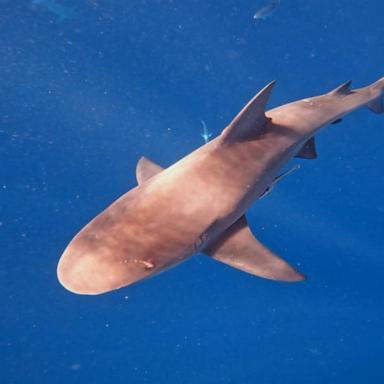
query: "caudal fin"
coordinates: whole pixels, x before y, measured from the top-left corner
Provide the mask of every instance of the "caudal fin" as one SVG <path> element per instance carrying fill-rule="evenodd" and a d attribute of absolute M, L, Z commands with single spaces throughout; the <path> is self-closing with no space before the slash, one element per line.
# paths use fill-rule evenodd
<path fill-rule="evenodd" d="M 384 113 L 384 77 L 383 77 L 370 86 L 372 89 L 378 93 L 378 96 L 368 103 L 367 102 L 367 107 L 372 111 L 375 113 Z"/>

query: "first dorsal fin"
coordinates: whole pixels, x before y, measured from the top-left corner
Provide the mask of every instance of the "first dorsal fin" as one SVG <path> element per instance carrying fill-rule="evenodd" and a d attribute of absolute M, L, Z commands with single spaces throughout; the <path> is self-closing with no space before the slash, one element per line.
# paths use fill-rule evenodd
<path fill-rule="evenodd" d="M 352 81 L 347 81 L 336 88 L 330 92 L 330 94 L 337 95 L 346 95 L 352 93 L 351 87 Z"/>
<path fill-rule="evenodd" d="M 243 216 L 210 244 L 202 250 L 214 259 L 236 268 L 257 276 L 274 280 L 292 282 L 304 280 L 305 277 L 297 271 L 285 261 L 274 254 L 257 240 L 253 235 L 247 223 L 245 216 Z"/>
<path fill-rule="evenodd" d="M 161 166 L 155 163 L 149 159 L 143 156 L 139 159 L 139 160 L 136 167 L 136 178 L 139 185 L 141 184 L 156 174 L 162 171 L 163 169 Z"/>
<path fill-rule="evenodd" d="M 222 137 L 225 142 L 232 142 L 241 140 L 245 140 L 256 137 L 259 133 L 263 132 L 263 127 L 269 120 L 265 114 L 265 109 L 271 94 L 272 89 L 275 83 L 275 80 L 266 86 L 255 96 L 247 104 L 233 120 L 223 132 Z"/>

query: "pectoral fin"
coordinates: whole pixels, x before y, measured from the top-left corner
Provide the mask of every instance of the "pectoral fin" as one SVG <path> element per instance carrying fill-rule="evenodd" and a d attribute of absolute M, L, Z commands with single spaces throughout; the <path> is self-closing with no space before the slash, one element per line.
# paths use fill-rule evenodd
<path fill-rule="evenodd" d="M 147 158 L 143 156 L 139 160 L 136 167 L 136 178 L 139 185 L 141 184 L 156 174 L 162 171 L 163 169 L 161 166 L 155 163 Z"/>
<path fill-rule="evenodd" d="M 254 237 L 249 228 L 245 217 L 243 216 L 222 234 L 220 237 L 203 249 L 203 252 L 215 259 L 233 267 L 257 276 L 269 279 L 290 282 L 302 281 L 306 278 L 285 261 L 275 255 Z"/>

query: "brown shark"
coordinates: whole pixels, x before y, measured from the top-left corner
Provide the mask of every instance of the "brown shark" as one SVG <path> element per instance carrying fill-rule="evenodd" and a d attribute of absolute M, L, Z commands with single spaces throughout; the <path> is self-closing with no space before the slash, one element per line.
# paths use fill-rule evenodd
<path fill-rule="evenodd" d="M 80 294 L 99 294 L 120 288 L 152 276 L 185 260 L 197 252 L 203 252 L 217 260 L 239 269 L 264 278 L 291 282 L 303 280 L 304 276 L 260 243 L 251 233 L 244 215 L 251 203 L 269 191 L 280 178 L 277 174 L 281 168 L 295 156 L 307 159 L 316 158 L 314 135 L 327 124 L 340 121 L 341 117 L 364 104 L 377 113 L 384 112 L 383 96 L 384 77 L 368 87 L 352 90 L 348 81 L 327 94 L 290 103 L 265 112 L 274 83 L 270 83 L 255 96 L 223 131 L 221 135 L 165 169 L 143 157 L 138 163 L 136 171 L 138 186 L 127 192 L 97 216 L 78 233 L 66 248 L 58 264 L 58 278 L 62 285 L 70 291 Z"/>

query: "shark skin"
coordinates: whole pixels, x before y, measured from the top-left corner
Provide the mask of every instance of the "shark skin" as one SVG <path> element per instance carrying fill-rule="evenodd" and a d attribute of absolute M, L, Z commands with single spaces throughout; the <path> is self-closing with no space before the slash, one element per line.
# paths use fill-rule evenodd
<path fill-rule="evenodd" d="M 138 185 L 123 195 L 97 216 L 78 233 L 69 244 L 60 258 L 57 271 L 59 281 L 69 291 L 79 294 L 100 294 L 120 288 L 150 277 L 176 265 L 198 252 L 203 252 L 217 260 L 254 275 L 275 280 L 291 282 L 304 280 L 304 276 L 260 243 L 252 234 L 247 224 L 244 214 L 253 202 L 266 193 L 281 177 L 278 173 L 294 156 L 310 159 L 316 158 L 314 135 L 323 127 L 333 122 L 339 122 L 343 116 L 364 105 L 377 113 L 383 113 L 384 77 L 369 86 L 352 90 L 348 82 L 323 95 L 297 101 L 265 111 L 274 83 L 270 83 L 253 98 L 224 130 L 219 136 L 165 169 L 145 158 L 140 159 L 136 172 Z"/>

